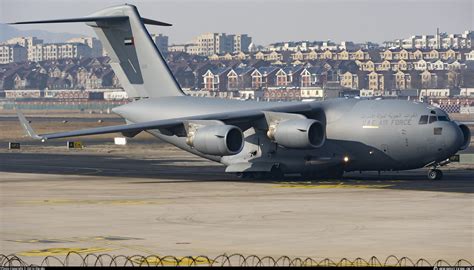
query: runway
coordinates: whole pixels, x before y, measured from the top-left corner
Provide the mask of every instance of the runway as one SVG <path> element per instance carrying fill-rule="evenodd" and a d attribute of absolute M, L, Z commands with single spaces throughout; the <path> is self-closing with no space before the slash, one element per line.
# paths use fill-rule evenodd
<path fill-rule="evenodd" d="M 89 154 L 82 154 L 76 151 L 61 154 L 41 153 L 0 153 L 1 162 L 0 167 L 0 172 L 24 173 L 35 174 L 84 175 L 103 177 L 137 178 L 150 179 L 181 182 L 187 181 L 196 182 L 221 181 L 226 182 L 233 181 L 253 183 L 257 182 L 266 183 L 270 181 L 240 179 L 232 174 L 225 174 L 223 165 L 196 157 L 182 151 L 165 148 L 166 154 L 156 156 L 152 158 L 129 157 L 113 155 Z M 392 181 L 391 185 L 386 188 L 397 189 L 452 192 L 474 193 L 474 183 L 473 178 L 474 170 L 457 169 L 448 167 L 443 170 L 445 174 L 445 179 L 441 181 L 427 181 L 426 176 L 426 169 L 422 169 L 402 172 L 381 172 L 380 176 L 375 172 L 351 172 L 345 174 L 344 184 L 361 183 L 370 184 L 388 181 Z M 304 183 L 308 182 L 299 177 L 290 175 L 280 182 L 295 182 Z M 35 182 L 43 180 L 37 179 L 26 180 L 27 181 Z"/>
<path fill-rule="evenodd" d="M 453 263 L 462 258 L 474 262 L 474 225 L 472 221 L 474 214 L 474 185 L 472 170 L 448 168 L 443 181 L 427 181 L 425 170 L 383 173 L 380 177 L 375 173 L 349 173 L 341 180 L 304 181 L 295 176 L 279 181 L 244 181 L 232 175 L 225 174 L 222 166 L 160 144 L 153 144 L 153 149 L 138 153 L 116 150 L 113 146 L 105 147 L 104 152 L 95 151 L 94 145 L 83 151 L 45 150 L 16 152 L 1 151 L 0 156 L 1 231 L 0 235 L 1 253 L 18 255 L 29 263 L 38 263 L 47 255 L 64 256 L 69 251 L 92 253 L 190 256 L 240 253 L 249 255 L 330 258 L 335 259 L 394 255 L 433 261 L 441 258 Z"/>

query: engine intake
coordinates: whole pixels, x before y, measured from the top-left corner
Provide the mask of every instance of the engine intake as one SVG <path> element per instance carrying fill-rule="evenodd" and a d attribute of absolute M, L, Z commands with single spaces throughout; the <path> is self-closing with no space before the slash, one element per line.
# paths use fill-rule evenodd
<path fill-rule="evenodd" d="M 469 147 L 471 139 L 471 133 L 469 127 L 463 124 L 459 124 L 459 128 L 461 129 L 463 136 L 463 142 L 459 149 L 459 150 L 463 150 Z"/>
<path fill-rule="evenodd" d="M 198 151 L 205 154 L 221 156 L 234 155 L 238 153 L 242 150 L 244 142 L 244 137 L 242 131 L 238 127 L 229 125 L 210 125 L 206 126 L 203 126 L 189 132 L 186 141 L 186 143 Z"/>
<path fill-rule="evenodd" d="M 309 119 L 293 119 L 284 121 L 271 125 L 270 126 L 267 135 L 269 138 L 278 144 L 287 148 L 306 149 L 321 147 L 325 141 L 325 129 L 323 124 L 317 120 Z"/>

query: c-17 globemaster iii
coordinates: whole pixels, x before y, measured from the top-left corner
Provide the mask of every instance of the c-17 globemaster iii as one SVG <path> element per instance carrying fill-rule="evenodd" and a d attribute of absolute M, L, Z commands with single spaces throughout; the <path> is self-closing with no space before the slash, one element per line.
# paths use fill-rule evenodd
<path fill-rule="evenodd" d="M 20 112 L 20 122 L 30 136 L 43 141 L 59 138 L 119 132 L 128 137 L 132 137 L 143 131 L 147 132 L 188 152 L 226 165 L 226 172 L 235 173 L 244 177 L 274 177 L 297 172 L 308 177 L 328 176 L 339 177 L 346 171 L 367 171 L 406 170 L 425 167 L 430 168 L 427 176 L 431 179 L 441 179 L 442 173 L 438 167 L 446 163 L 449 158 L 458 151 L 467 148 L 470 142 L 470 132 L 467 126 L 450 120 L 444 111 L 426 104 L 411 101 L 391 100 L 336 99 L 317 102 L 262 102 L 193 97 L 184 94 L 148 33 L 145 24 L 169 26 L 169 24 L 141 17 L 134 5 L 122 5 L 104 9 L 86 17 L 81 18 L 24 22 L 14 24 L 85 22 L 94 29 L 110 58 L 110 64 L 125 90 L 134 101 L 125 105 L 114 108 L 113 112 L 124 118 L 127 124 L 74 131 L 37 135 Z"/>

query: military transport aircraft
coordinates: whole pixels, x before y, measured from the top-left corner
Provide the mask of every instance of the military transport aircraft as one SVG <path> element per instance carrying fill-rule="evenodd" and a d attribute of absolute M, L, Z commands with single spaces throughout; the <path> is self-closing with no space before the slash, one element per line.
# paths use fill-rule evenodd
<path fill-rule="evenodd" d="M 388 100 L 337 99 L 318 102 L 265 102 L 230 100 L 186 96 L 181 89 L 147 31 L 145 24 L 166 26 L 170 24 L 141 17 L 134 5 L 120 5 L 102 10 L 83 18 L 20 22 L 13 24 L 85 22 L 94 29 L 111 59 L 110 64 L 125 90 L 134 101 L 115 108 L 113 112 L 124 118 L 127 124 L 56 133 L 37 135 L 23 115 L 19 113 L 20 122 L 30 137 L 44 141 L 51 139 L 119 132 L 128 137 L 132 137 L 143 131 L 147 132 L 188 152 L 226 165 L 226 172 L 235 173 L 243 177 L 276 177 L 296 172 L 308 177 L 341 177 L 345 171 L 367 171 L 406 170 L 425 167 L 429 168 L 428 179 L 440 179 L 443 173 L 437 168 L 447 163 L 449 158 L 459 150 L 467 148 L 470 142 L 470 132 L 467 126 L 450 120 L 444 111 L 426 104 L 410 101 Z"/>

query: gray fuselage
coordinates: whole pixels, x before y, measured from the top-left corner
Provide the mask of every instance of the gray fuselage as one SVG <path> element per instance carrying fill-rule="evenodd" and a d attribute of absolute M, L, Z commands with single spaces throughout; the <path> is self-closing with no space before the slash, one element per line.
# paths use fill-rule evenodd
<path fill-rule="evenodd" d="M 166 135 L 158 130 L 148 131 L 153 135 L 182 149 L 192 153 L 228 165 L 226 172 L 236 172 L 249 170 L 264 171 L 276 163 L 286 173 L 299 173 L 309 171 L 316 171 L 341 165 L 345 171 L 362 170 L 403 170 L 419 168 L 431 163 L 445 160 L 457 152 L 463 140 L 463 135 L 457 124 L 449 120 L 446 113 L 441 110 L 422 103 L 396 100 L 378 100 L 337 99 L 319 102 L 308 102 L 312 111 L 305 113 L 307 117 L 323 122 L 326 127 L 326 141 L 322 147 L 315 149 L 287 149 L 272 142 L 266 135 L 266 130 L 259 129 L 258 123 L 249 123 L 249 128 L 244 130 L 245 142 L 242 151 L 236 155 L 220 157 L 202 154 L 186 144 L 184 136 Z M 215 112 L 229 112 L 258 109 L 264 111 L 287 103 L 280 103 L 228 100 L 182 96 L 140 100 L 114 109 L 116 113 L 133 123 L 208 114 Z M 419 124 L 421 116 L 436 117 L 436 122 Z"/>

